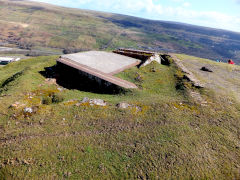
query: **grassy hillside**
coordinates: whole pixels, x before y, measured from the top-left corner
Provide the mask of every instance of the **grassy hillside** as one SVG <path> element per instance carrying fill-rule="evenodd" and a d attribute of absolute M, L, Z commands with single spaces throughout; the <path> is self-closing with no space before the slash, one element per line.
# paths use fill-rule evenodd
<path fill-rule="evenodd" d="M 22 48 L 36 50 L 40 50 L 40 52 L 61 53 L 63 49 L 67 49 L 71 51 L 79 51 L 89 49 L 102 49 L 109 50 L 120 47 L 140 48 L 161 51 L 161 50 L 171 52 L 184 53 L 206 58 L 215 59 L 219 58 L 224 60 L 231 58 L 239 62 L 240 56 L 239 50 L 240 48 L 240 34 L 232 32 L 207 28 L 178 23 L 158 21 L 154 21 L 127 16 L 74 9 L 64 8 L 35 2 L 0 0 L 0 42 L 14 44 Z"/>
<path fill-rule="evenodd" d="M 166 66 L 153 63 L 142 69 L 133 68 L 119 74 L 117 76 L 136 83 L 140 88 L 136 90 L 114 95 L 64 89 L 63 90 L 57 85 L 46 80 L 39 72 L 54 65 L 56 57 L 39 57 L 10 64 L 0 69 L 0 96 L 1 100 L 0 109 L 0 179 L 36 179 L 40 178 L 45 179 L 155 179 L 239 179 L 240 157 L 239 131 L 240 125 L 240 102 L 227 94 L 223 94 L 211 89 L 200 90 L 192 88 L 185 80 L 178 78 L 184 76 L 174 65 Z M 80 100 L 84 97 L 101 98 L 109 104 L 105 107 L 91 106 L 84 104 L 78 107 L 74 105 L 76 100 Z M 56 104 L 41 104 L 42 100 L 53 93 L 64 98 L 64 101 Z M 189 95 L 188 90 L 198 92 L 207 102 L 207 106 L 202 106 L 196 103 Z M 139 108 L 119 109 L 114 105 L 123 101 L 133 104 Z M 32 114 L 24 113 L 24 107 L 32 107 L 36 109 Z M 186 59 L 190 62 L 197 58 L 179 55 L 180 59 Z M 22 105 L 17 108 L 8 107 L 17 101 Z M 181 88 L 175 89 L 178 83 L 186 84 Z"/>

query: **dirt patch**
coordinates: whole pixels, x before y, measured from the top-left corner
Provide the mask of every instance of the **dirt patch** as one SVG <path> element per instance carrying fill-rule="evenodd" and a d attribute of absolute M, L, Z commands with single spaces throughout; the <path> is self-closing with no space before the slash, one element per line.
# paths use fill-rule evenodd
<path fill-rule="evenodd" d="M 16 22 L 7 22 L 16 26 L 21 26 L 19 27 L 25 28 L 29 27 L 29 24 Z"/>
<path fill-rule="evenodd" d="M 0 22 L 7 23 L 12 25 L 19 26 L 23 28 L 25 28 L 29 27 L 29 24 L 18 22 L 8 21 L 0 20 Z"/>

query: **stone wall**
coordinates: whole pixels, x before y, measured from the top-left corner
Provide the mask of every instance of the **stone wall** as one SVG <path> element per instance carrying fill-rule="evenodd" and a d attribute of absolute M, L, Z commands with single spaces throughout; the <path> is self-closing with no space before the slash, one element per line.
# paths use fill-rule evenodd
<path fill-rule="evenodd" d="M 149 64 L 154 61 L 159 62 L 157 63 L 161 63 L 161 59 L 158 53 L 147 51 L 136 50 L 128 49 L 120 49 L 113 51 L 115 53 L 126 56 L 138 59 L 139 59 L 143 62 L 138 66 L 140 67 L 145 66 Z"/>

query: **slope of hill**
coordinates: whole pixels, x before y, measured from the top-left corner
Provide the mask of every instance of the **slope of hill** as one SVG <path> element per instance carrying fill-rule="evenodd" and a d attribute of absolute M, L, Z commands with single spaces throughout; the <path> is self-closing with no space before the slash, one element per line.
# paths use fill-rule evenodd
<path fill-rule="evenodd" d="M 239 179 L 240 157 L 239 131 L 240 125 L 240 104 L 229 92 L 227 87 L 222 87 L 221 91 L 212 88 L 201 90 L 195 89 L 182 79 L 184 75 L 174 65 L 166 66 L 153 63 L 141 69 L 133 68 L 117 75 L 122 78 L 137 84 L 140 89 L 118 94 L 101 94 L 79 90 L 64 89 L 51 80 L 47 80 L 41 75 L 45 67 L 51 67 L 56 64 L 56 57 L 40 57 L 12 63 L 0 69 L 0 179 L 61 179 L 172 179 Z M 223 64 L 211 63 L 211 61 L 183 55 L 178 55 L 179 59 L 183 59 L 186 66 L 202 66 L 207 64 L 216 67 L 226 69 L 233 73 L 239 71 L 238 67 Z M 91 106 L 87 103 L 76 105 L 83 97 L 100 98 L 107 102 L 107 106 L 103 107 L 97 106 Z M 189 94 L 189 90 L 199 93 L 207 103 L 203 106 L 195 102 Z M 119 109 L 115 105 L 123 101 L 134 105 L 126 109 Z M 208 82 L 208 74 L 201 75 L 201 81 Z M 225 73 L 225 79 L 232 77 L 231 73 Z M 238 81 L 231 81 L 233 87 L 238 85 Z M 56 101 L 56 97 L 62 97 L 64 102 Z M 55 99 L 53 105 L 51 99 L 54 95 Z M 179 88 L 179 84 L 185 85 Z M 32 113 L 28 108 L 32 108 Z"/>
<path fill-rule="evenodd" d="M 240 101 L 240 83 L 239 79 L 240 75 L 240 67 L 238 66 L 233 66 L 224 64 L 226 63 L 222 63 L 210 62 L 209 60 L 205 59 L 198 58 L 185 55 L 178 55 L 185 67 L 187 67 L 189 71 L 191 71 L 194 75 L 200 79 L 201 83 L 204 83 L 206 87 L 217 93 L 221 94 L 222 93 L 224 97 L 226 93 L 229 96 L 233 96 L 231 97 Z M 206 67 L 212 70 L 214 72 L 212 73 L 207 73 L 201 70 L 201 67 Z"/>
<path fill-rule="evenodd" d="M 149 49 L 158 51 L 162 51 L 184 53 L 201 57 L 213 59 L 227 59 L 231 58 L 239 62 L 240 60 L 240 33 L 237 33 L 223 30 L 213 29 L 172 22 L 155 21 L 121 15 L 74 9 L 65 8 L 36 2 L 20 1 L 0 0 L 0 44 L 5 45 L 10 43 L 16 45 L 21 48 L 51 52 L 56 53 L 61 53 L 64 48 L 66 52 L 71 51 L 79 51 L 89 49 L 101 49 L 108 50 L 120 47 L 127 47 Z"/>

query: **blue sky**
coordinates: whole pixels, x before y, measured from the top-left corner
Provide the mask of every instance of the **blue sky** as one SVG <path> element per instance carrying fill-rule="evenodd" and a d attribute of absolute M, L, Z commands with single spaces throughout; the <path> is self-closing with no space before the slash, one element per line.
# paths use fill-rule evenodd
<path fill-rule="evenodd" d="M 87 9 L 108 12 L 130 15 L 149 19 L 181 22 L 209 27 L 225 29 L 240 32 L 240 0 L 50 0 L 35 0 L 39 1 L 63 6 L 84 9 Z"/>

